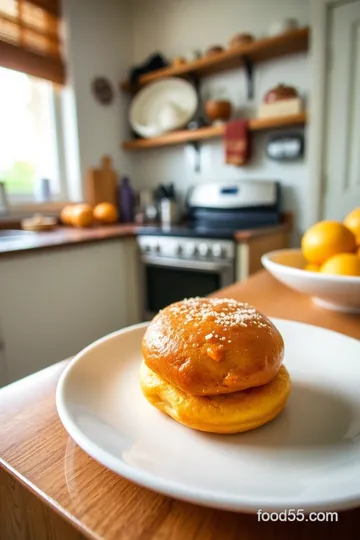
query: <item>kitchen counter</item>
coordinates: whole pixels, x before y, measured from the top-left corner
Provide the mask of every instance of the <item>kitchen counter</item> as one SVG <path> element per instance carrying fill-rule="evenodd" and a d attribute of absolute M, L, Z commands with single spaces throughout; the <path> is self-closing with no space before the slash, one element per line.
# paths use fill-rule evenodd
<path fill-rule="evenodd" d="M 55 401 L 56 384 L 68 361 L 64 361 L 0 390 L 0 538 L 4 540 L 51 538 L 55 540 L 79 540 L 83 538 L 102 540 L 235 540 L 239 538 L 250 540 L 266 540 L 271 537 L 278 540 L 324 538 L 331 540 L 357 538 L 360 518 L 360 509 L 340 513 L 338 523 L 308 523 L 258 522 L 255 515 L 239 514 L 204 508 L 169 498 L 135 485 L 106 469 L 85 454 L 69 437 L 62 426 L 56 412 Z M 341 332 L 360 340 L 360 316 L 327 311 L 315 306 L 310 299 L 286 288 L 275 280 L 264 270 L 245 281 L 218 292 L 215 296 L 229 296 L 250 303 L 268 315 L 306 322 Z"/>
<path fill-rule="evenodd" d="M 5 254 L 22 253 L 28 250 L 40 250 L 82 243 L 93 242 L 114 238 L 134 236 L 136 228 L 133 224 L 115 224 L 117 225 L 95 227 L 79 229 L 68 227 L 59 227 L 53 231 L 45 232 L 38 232 L 34 234 L 21 236 L 15 239 L 0 240 L 0 256 Z"/>
<path fill-rule="evenodd" d="M 94 242 L 114 238 L 136 236 L 139 227 L 134 224 L 116 224 L 116 225 L 92 227 L 85 229 L 78 229 L 67 227 L 59 227 L 53 231 L 39 233 L 14 239 L 0 240 L 0 256 L 7 254 L 22 253 L 28 250 L 41 250 L 89 242 Z M 245 243 L 257 238 L 271 235 L 284 234 L 290 234 L 291 230 L 291 225 L 288 221 L 278 225 L 238 231 L 234 232 L 234 237 L 237 243 Z"/>

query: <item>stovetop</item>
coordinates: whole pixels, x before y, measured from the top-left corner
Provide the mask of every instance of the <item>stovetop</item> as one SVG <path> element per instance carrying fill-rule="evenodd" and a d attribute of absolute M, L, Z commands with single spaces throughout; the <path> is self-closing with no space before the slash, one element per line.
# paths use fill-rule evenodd
<path fill-rule="evenodd" d="M 251 223 L 227 228 L 216 226 L 218 227 L 209 227 L 193 226 L 189 224 L 185 225 L 176 225 L 166 228 L 160 226 L 139 226 L 136 233 L 139 236 L 162 236 L 167 237 L 171 236 L 175 237 L 196 238 L 232 239 L 234 238 L 235 232 L 242 230 L 254 229 L 262 227 L 266 225 L 262 223 L 261 224 Z M 277 224 L 275 222 L 270 225 Z"/>
<path fill-rule="evenodd" d="M 204 238 L 227 239 L 232 239 L 236 230 L 232 229 L 207 228 L 186 226 L 174 226 L 167 228 L 163 228 L 159 226 L 145 226 L 137 228 L 137 236 L 148 236 L 180 237 L 191 238 Z"/>

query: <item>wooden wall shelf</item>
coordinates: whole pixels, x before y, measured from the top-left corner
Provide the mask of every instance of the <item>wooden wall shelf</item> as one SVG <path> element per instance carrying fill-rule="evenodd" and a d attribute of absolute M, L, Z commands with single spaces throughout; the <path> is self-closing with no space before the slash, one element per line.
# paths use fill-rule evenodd
<path fill-rule="evenodd" d="M 247 57 L 251 62 L 256 63 L 291 54 L 307 51 L 309 43 L 309 30 L 306 26 L 305 28 L 296 29 L 275 37 L 261 39 L 249 44 L 224 51 L 213 57 L 208 58 L 204 57 L 196 61 L 177 67 L 166 67 L 141 76 L 139 80 L 139 86 L 143 86 L 154 81 L 165 77 L 180 76 L 205 76 L 242 66 L 243 64 L 243 57 Z M 127 80 L 122 82 L 120 86 L 123 91 L 130 91 L 129 81 Z"/>
<path fill-rule="evenodd" d="M 122 145 L 123 149 L 131 151 L 166 146 L 184 144 L 197 141 L 207 140 L 220 137 L 224 134 L 224 125 L 216 126 L 203 127 L 196 130 L 184 130 L 171 132 L 155 138 L 147 139 L 137 139 L 124 141 Z M 305 113 L 295 115 L 262 119 L 254 119 L 250 120 L 250 130 L 254 132 L 269 129 L 273 129 L 298 125 L 305 125 L 307 121 L 307 117 Z"/>

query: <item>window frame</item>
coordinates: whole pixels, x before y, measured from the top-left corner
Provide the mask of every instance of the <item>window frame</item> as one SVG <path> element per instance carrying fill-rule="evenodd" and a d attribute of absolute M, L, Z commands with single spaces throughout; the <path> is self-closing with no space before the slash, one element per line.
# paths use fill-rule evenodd
<path fill-rule="evenodd" d="M 69 192 L 66 179 L 66 154 L 64 134 L 64 123 L 63 98 L 61 94 L 63 88 L 58 86 L 51 82 L 51 88 L 50 92 L 52 113 L 55 131 L 55 140 L 58 172 L 59 174 L 59 193 L 53 195 L 50 201 L 44 202 L 40 202 L 36 201 L 33 193 L 25 193 L 11 194 L 7 190 L 8 210 L 7 215 L 11 215 L 15 213 L 30 211 L 42 211 L 47 210 L 52 211 L 56 211 L 62 208 L 69 200 Z"/>

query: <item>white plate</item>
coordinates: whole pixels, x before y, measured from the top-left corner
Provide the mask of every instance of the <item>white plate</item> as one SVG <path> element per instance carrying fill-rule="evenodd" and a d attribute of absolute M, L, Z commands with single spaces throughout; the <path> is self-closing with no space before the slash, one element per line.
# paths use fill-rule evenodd
<path fill-rule="evenodd" d="M 180 78 L 169 78 L 152 83 L 141 90 L 134 98 L 130 106 L 129 115 L 130 124 L 134 131 L 143 137 L 149 138 L 161 135 L 162 133 L 183 127 L 191 120 L 197 110 L 198 102 L 197 92 L 192 84 Z"/>
<path fill-rule="evenodd" d="M 284 337 L 286 348 L 285 363 L 292 377 L 293 389 L 286 409 L 271 423 L 254 431 L 237 435 L 213 435 L 195 431 L 180 425 L 151 406 L 142 395 L 139 386 L 138 373 L 141 360 L 141 342 L 146 324 L 135 326 L 110 335 L 89 346 L 70 363 L 59 381 L 56 398 L 59 415 L 70 436 L 92 457 L 117 473 L 137 483 L 170 496 L 209 506 L 239 511 L 255 511 L 260 508 L 273 511 L 289 508 L 315 510 L 348 508 L 360 504 L 360 342 L 327 330 L 289 321 L 273 320 Z"/>
<path fill-rule="evenodd" d="M 360 277 L 323 274 L 318 272 L 307 271 L 303 269 L 306 263 L 300 249 L 284 249 L 270 252 L 262 256 L 261 260 L 264 267 L 278 280 L 289 287 L 297 291 L 311 296 L 316 304 L 327 309 L 349 313 L 360 313 Z"/>

